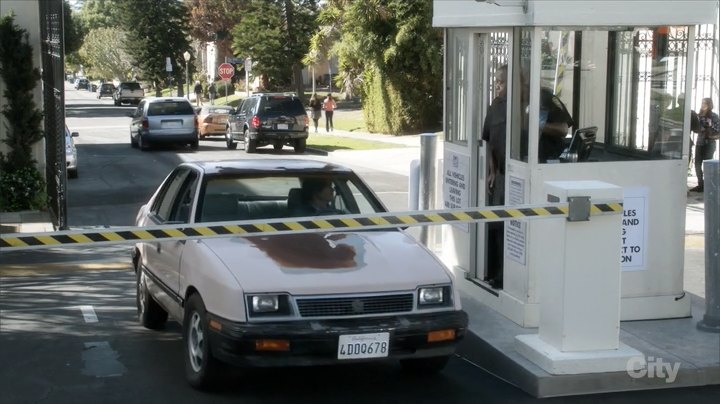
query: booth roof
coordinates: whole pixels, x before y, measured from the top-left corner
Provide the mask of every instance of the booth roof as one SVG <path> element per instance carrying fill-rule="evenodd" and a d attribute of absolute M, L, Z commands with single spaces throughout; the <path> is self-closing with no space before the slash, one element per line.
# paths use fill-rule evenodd
<path fill-rule="evenodd" d="M 525 26 L 649 26 L 676 25 L 718 24 L 718 0 L 691 0 L 679 1 L 657 0 L 576 0 L 572 1 L 562 0 L 433 0 L 433 27 L 502 27 Z"/>

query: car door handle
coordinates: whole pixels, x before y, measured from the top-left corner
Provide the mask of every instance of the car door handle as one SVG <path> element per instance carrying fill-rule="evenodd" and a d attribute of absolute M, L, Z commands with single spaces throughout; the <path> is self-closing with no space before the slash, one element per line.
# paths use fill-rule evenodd
<path fill-rule="evenodd" d="M 161 253 L 161 243 L 156 243 L 156 249 L 157 253 Z"/>

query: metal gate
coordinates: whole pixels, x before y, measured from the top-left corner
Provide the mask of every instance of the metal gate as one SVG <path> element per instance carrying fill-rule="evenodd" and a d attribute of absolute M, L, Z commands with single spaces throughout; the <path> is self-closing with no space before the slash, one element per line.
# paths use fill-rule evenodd
<path fill-rule="evenodd" d="M 44 108 L 45 158 L 45 167 L 47 184 L 48 206 L 55 226 L 59 229 L 67 229 L 66 170 L 65 150 L 64 71 L 64 45 L 63 0 L 45 0 L 39 2 L 39 17 L 41 44 L 42 83 Z"/>

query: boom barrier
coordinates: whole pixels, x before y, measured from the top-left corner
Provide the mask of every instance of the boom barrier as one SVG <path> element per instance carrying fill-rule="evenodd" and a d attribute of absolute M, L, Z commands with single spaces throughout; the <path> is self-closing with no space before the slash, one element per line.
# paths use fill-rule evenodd
<path fill-rule="evenodd" d="M 0 250 L 4 252 L 13 250 L 32 249 L 100 244 L 112 244 L 133 243 L 145 241 L 161 241 L 184 240 L 235 236 L 246 237 L 278 234 L 344 231 L 420 226 L 443 224 L 474 223 L 519 219 L 523 220 L 563 216 L 571 220 L 586 220 L 592 215 L 615 214 L 622 212 L 622 203 L 617 201 L 589 202 L 585 199 L 586 204 L 558 203 L 543 205 L 501 206 L 502 207 L 412 211 L 399 213 L 389 212 L 366 215 L 343 215 L 304 217 L 187 224 L 189 223 L 159 225 L 143 227 L 118 227 L 102 229 L 61 231 L 38 233 L 13 233 L 0 235 Z M 575 213 L 578 209 L 585 212 Z"/>

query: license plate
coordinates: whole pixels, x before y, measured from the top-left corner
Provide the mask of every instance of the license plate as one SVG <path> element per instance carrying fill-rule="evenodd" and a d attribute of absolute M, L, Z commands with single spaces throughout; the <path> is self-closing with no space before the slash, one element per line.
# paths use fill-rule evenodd
<path fill-rule="evenodd" d="M 174 120 L 170 121 L 162 121 L 161 124 L 161 128 L 181 128 L 182 126 L 182 121 L 178 120 Z"/>
<path fill-rule="evenodd" d="M 289 127 L 289 125 L 287 124 L 277 124 L 277 129 L 280 130 L 287 130 Z"/>
<path fill-rule="evenodd" d="M 385 332 L 383 333 L 344 335 L 339 335 L 338 350 L 338 358 L 339 360 L 387 357 L 389 352 L 389 333 Z"/>
<path fill-rule="evenodd" d="M 223 124 L 227 123 L 227 118 L 217 117 L 216 116 L 213 120 L 213 122 L 219 124 Z"/>

